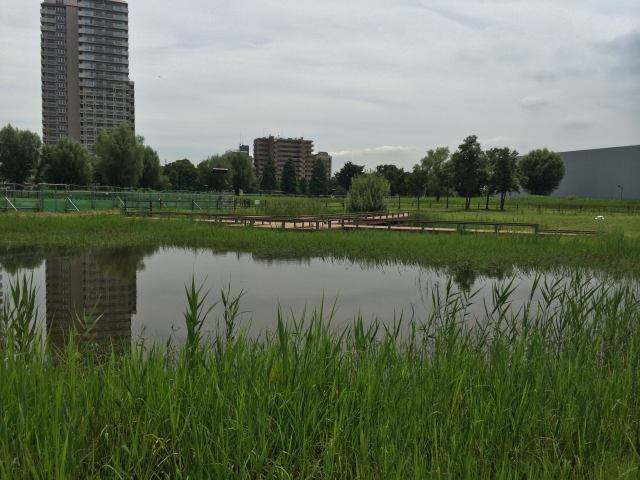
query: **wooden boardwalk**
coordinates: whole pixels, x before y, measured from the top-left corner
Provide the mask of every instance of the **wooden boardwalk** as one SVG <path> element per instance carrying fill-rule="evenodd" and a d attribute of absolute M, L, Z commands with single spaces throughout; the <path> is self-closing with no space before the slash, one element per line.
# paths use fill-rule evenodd
<path fill-rule="evenodd" d="M 383 225 L 395 225 L 409 221 L 410 217 L 409 212 L 382 212 L 351 214 L 287 216 L 241 215 L 208 213 L 204 212 L 179 212 L 163 210 L 143 210 L 139 209 L 133 210 L 122 210 L 128 216 L 160 218 L 188 218 L 203 222 L 220 224 L 233 227 L 248 227 L 272 229 L 299 230 L 315 230 L 342 229 L 352 227 Z"/>
<path fill-rule="evenodd" d="M 597 231 L 585 230 L 542 230 L 538 224 L 513 222 L 467 221 L 444 220 L 438 221 L 420 221 L 411 218 L 409 212 L 380 212 L 353 214 L 290 216 L 240 215 L 199 212 L 181 212 L 162 210 L 136 210 L 122 211 L 129 216 L 159 218 L 189 218 L 200 222 L 216 224 L 232 227 L 247 227 L 265 229 L 295 231 L 352 230 L 389 231 L 413 233 L 449 234 L 458 233 L 506 235 L 522 235 L 565 236 L 594 235 Z"/>

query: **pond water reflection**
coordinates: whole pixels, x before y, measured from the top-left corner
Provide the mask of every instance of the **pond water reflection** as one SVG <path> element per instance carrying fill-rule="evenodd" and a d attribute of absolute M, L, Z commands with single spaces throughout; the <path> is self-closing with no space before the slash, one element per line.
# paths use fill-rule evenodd
<path fill-rule="evenodd" d="M 185 306 L 185 285 L 193 278 L 211 290 L 209 301 L 217 301 L 219 291 L 230 286 L 231 292 L 243 293 L 240 325 L 256 336 L 276 326 L 278 307 L 288 316 L 299 317 L 321 306 L 330 311 L 334 303 L 338 306 L 332 322 L 338 328 L 349 325 L 359 314 L 367 322 L 377 319 L 388 323 L 400 318 L 424 319 L 431 310 L 433 288 L 444 288 L 450 281 L 455 291 L 478 291 L 471 312 L 481 316 L 484 311 L 483 300 L 491 299 L 492 285 L 515 278 L 514 304 L 528 298 L 536 274 L 517 270 L 502 272 L 478 272 L 465 266 L 441 270 L 412 265 L 355 263 L 349 261 L 317 258 L 297 259 L 260 258 L 254 255 L 171 248 L 121 248 L 87 251 L 49 250 L 14 250 L 0 254 L 0 290 L 23 274 L 32 275 L 38 294 L 41 315 L 50 341 L 62 346 L 72 328 L 81 331 L 89 324 L 92 338 L 104 343 L 111 342 L 125 346 L 141 339 L 164 342 L 170 337 L 180 343 L 185 335 L 182 319 Z M 208 333 L 214 333 L 221 311 L 218 306 L 206 326 Z M 566 272 L 545 272 L 545 277 L 552 279 L 564 276 Z"/>

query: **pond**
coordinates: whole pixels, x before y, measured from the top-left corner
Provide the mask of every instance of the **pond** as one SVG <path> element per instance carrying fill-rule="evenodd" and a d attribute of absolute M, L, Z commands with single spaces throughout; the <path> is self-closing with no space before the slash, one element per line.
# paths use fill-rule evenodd
<path fill-rule="evenodd" d="M 127 344 L 142 339 L 147 342 L 183 341 L 186 334 L 183 319 L 186 299 L 185 286 L 193 279 L 209 293 L 207 305 L 220 299 L 220 290 L 230 289 L 232 295 L 242 294 L 239 325 L 255 337 L 275 328 L 280 308 L 286 318 L 300 318 L 306 313 L 308 318 L 313 310 L 324 307 L 326 317 L 335 303 L 336 309 L 331 322 L 338 328 L 351 325 L 359 315 L 366 324 L 376 319 L 388 324 L 395 320 L 424 319 L 432 309 L 432 294 L 435 288 L 443 290 L 450 284 L 454 292 L 475 293 L 470 317 L 484 315 L 484 301 L 491 302 L 493 286 L 506 284 L 513 279 L 515 289 L 511 298 L 515 305 L 528 299 L 535 279 L 541 274 L 516 269 L 506 272 L 475 272 L 468 268 L 433 269 L 415 265 L 358 263 L 342 260 L 316 258 L 298 259 L 264 259 L 250 254 L 222 253 L 206 250 L 167 248 L 120 248 L 84 251 L 49 250 L 45 251 L 22 250 L 0 255 L 0 291 L 7 295 L 11 283 L 27 274 L 37 289 L 40 318 L 51 341 L 62 344 L 71 328 L 78 328 L 75 318 L 96 319 L 90 330 L 95 338 Z M 219 305 L 213 311 L 205 327 L 208 333 L 214 332 L 223 310 Z M 551 281 L 565 277 L 570 272 L 545 272 L 542 278 Z M 600 282 L 598 275 L 589 274 L 592 282 Z"/>

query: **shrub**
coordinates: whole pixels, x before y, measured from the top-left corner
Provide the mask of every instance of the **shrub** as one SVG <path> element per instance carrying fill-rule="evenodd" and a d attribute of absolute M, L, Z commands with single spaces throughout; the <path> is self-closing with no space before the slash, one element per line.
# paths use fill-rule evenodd
<path fill-rule="evenodd" d="M 347 212 L 369 212 L 382 211 L 386 210 L 384 198 L 389 191 L 390 187 L 389 183 L 385 178 L 378 174 L 371 173 L 358 176 L 353 179 L 352 185 L 347 197 Z"/>

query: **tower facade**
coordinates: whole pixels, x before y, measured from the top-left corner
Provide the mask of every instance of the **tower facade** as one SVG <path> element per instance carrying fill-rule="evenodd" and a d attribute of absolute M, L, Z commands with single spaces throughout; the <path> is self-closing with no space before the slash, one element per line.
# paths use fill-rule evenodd
<path fill-rule="evenodd" d="M 41 3 L 41 48 L 43 141 L 48 144 L 54 144 L 64 137 L 79 141 L 88 151 L 93 151 L 96 137 L 103 130 L 110 130 L 121 124 L 127 124 L 135 131 L 135 105 L 134 84 L 129 78 L 128 7 L 126 0 L 46 0 Z"/>
<path fill-rule="evenodd" d="M 305 178 L 310 181 L 314 157 L 313 153 L 314 145 L 313 141 L 302 138 L 283 138 L 270 136 L 268 137 L 258 138 L 254 140 L 254 164 L 256 173 L 259 177 L 263 174 L 265 167 L 271 158 L 275 164 L 277 177 L 281 178 L 285 164 L 289 159 L 294 163 L 297 179 Z"/>

